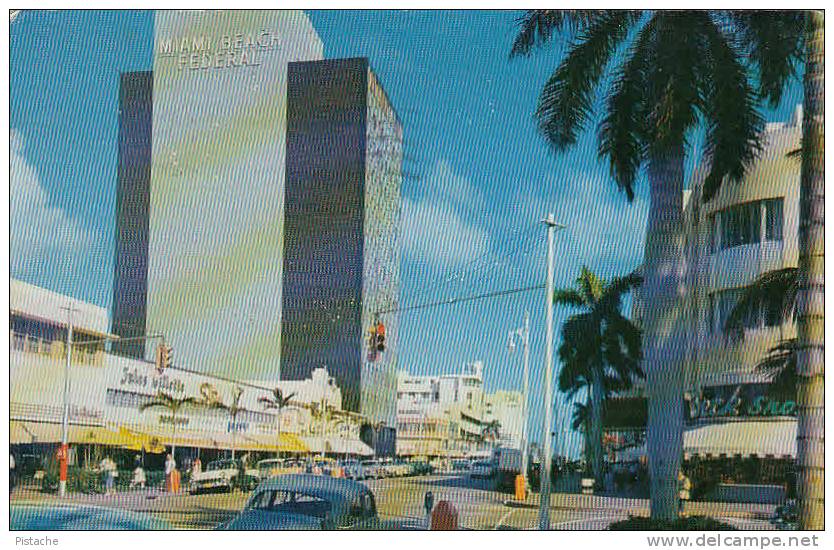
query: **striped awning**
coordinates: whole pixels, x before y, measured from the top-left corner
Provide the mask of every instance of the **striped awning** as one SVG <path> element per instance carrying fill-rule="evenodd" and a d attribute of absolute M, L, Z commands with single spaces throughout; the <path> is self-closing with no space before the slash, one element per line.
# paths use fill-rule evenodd
<path fill-rule="evenodd" d="M 694 427 L 684 432 L 684 449 L 685 457 L 698 456 L 714 457 L 727 456 L 739 456 L 746 457 L 754 455 L 759 457 L 792 458 L 796 457 L 797 424 L 795 420 L 782 420 L 778 421 L 742 421 L 707 424 Z"/>

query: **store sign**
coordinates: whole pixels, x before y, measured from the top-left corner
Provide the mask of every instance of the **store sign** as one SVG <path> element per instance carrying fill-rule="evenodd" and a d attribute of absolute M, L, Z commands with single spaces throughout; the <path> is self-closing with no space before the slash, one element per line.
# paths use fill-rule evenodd
<path fill-rule="evenodd" d="M 128 388 L 134 391 L 141 390 L 150 391 L 154 394 L 160 392 L 175 394 L 182 394 L 185 389 L 185 385 L 183 381 L 165 374 L 155 376 L 149 375 L 147 369 L 140 367 L 132 367 L 124 366 L 119 383 L 120 388 Z"/>
<path fill-rule="evenodd" d="M 267 30 L 261 30 L 257 32 L 226 34 L 219 36 L 199 35 L 176 37 L 163 37 L 159 40 L 158 53 L 159 58 L 170 58 L 176 60 L 177 69 L 200 70 L 261 65 L 261 52 L 277 49 L 281 43 L 280 34 Z"/>
<path fill-rule="evenodd" d="M 181 415 L 176 416 L 163 414 L 159 416 L 159 423 L 165 425 L 171 425 L 175 424 L 181 427 L 189 425 L 189 418 Z"/>
<path fill-rule="evenodd" d="M 689 420 L 701 420 L 713 418 L 740 417 L 760 417 L 795 416 L 797 412 L 796 400 L 776 398 L 767 394 L 768 384 L 745 384 L 731 386 L 718 386 L 705 388 L 696 396 L 691 396 L 686 399 L 687 404 L 686 409 Z"/>

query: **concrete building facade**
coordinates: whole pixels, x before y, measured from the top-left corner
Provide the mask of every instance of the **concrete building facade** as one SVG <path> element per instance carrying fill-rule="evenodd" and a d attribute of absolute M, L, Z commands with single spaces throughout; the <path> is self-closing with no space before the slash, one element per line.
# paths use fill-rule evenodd
<path fill-rule="evenodd" d="M 174 364 L 188 369 L 243 378 L 278 378 L 280 359 L 287 109 L 287 70 L 290 62 L 323 58 L 323 45 L 306 15 L 300 11 L 186 11 L 162 10 L 155 12 L 153 71 L 123 75 L 121 83 L 113 331 L 123 337 L 162 332 L 174 350 Z M 134 357 L 152 357 L 154 342 L 145 347 L 132 345 L 118 351 Z"/>
<path fill-rule="evenodd" d="M 491 393 L 485 392 L 483 381 L 483 363 L 479 361 L 462 366 L 460 373 L 431 376 L 415 376 L 400 370 L 397 393 L 397 422 L 398 428 L 397 453 L 403 455 L 462 457 L 487 455 L 494 446 L 520 448 L 522 423 L 521 392 L 501 390 Z M 493 422 L 497 422 L 498 440 L 493 439 L 488 428 Z"/>

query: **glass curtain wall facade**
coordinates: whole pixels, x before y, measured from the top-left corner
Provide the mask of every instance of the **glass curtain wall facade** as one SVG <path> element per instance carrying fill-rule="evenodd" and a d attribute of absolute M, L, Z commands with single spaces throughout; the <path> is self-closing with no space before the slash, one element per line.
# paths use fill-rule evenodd
<path fill-rule="evenodd" d="M 397 308 L 399 288 L 399 230 L 402 145 L 402 126 L 365 58 L 292 63 L 289 69 L 285 219 L 281 378 L 291 380 L 307 377 L 312 369 L 326 365 L 342 390 L 344 409 L 364 414 L 373 424 L 395 425 L 396 405 L 396 312 L 383 313 Z M 369 352 L 369 329 L 379 321 L 386 326 L 385 350 L 373 357 Z"/>

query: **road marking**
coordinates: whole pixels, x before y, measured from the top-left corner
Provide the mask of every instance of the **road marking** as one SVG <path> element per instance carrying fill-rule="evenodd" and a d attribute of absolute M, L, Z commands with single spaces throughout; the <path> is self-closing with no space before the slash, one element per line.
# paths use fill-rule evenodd
<path fill-rule="evenodd" d="M 624 516 L 611 516 L 608 515 L 604 516 L 598 516 L 582 518 L 577 519 L 564 522 L 557 523 L 552 525 L 551 529 L 556 529 L 561 526 L 566 526 L 584 522 L 592 521 L 597 520 L 612 520 L 612 522 L 615 520 L 622 519 Z"/>
<path fill-rule="evenodd" d="M 499 520 L 496 524 L 493 530 L 498 530 L 499 527 L 504 524 L 504 521 L 510 516 L 519 510 L 521 508 L 513 508 L 506 512 Z"/>

